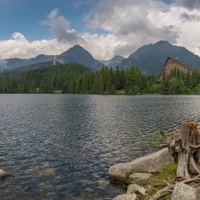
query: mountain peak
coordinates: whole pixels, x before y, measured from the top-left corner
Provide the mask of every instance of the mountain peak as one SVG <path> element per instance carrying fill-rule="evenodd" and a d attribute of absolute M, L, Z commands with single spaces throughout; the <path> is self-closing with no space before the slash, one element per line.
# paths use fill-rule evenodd
<path fill-rule="evenodd" d="M 154 45 L 150 44 L 148 45 L 144 45 L 137 49 L 137 51 L 131 54 L 130 54 L 129 58 L 133 59 L 137 59 L 138 57 L 142 55 L 147 51 L 149 50 L 147 49 L 149 49 Z"/>
<path fill-rule="evenodd" d="M 169 47 L 173 46 L 173 45 L 169 43 L 170 42 L 163 40 L 162 40 L 158 41 L 158 42 L 154 44 L 154 46 L 165 47 Z"/>
<path fill-rule="evenodd" d="M 90 68 L 95 70 L 99 70 L 102 66 L 102 64 L 94 59 L 90 53 L 81 46 L 78 44 L 76 45 L 75 45 L 68 50 L 59 55 L 57 58 L 67 63 L 78 63 L 86 66 Z"/>
<path fill-rule="evenodd" d="M 83 49 L 83 47 L 78 44 L 75 45 L 69 49 L 74 48 L 79 48 Z"/>
<path fill-rule="evenodd" d="M 119 55 L 115 55 L 112 59 L 108 60 L 111 62 L 120 62 L 124 59 L 126 59 L 124 57 Z"/>
<path fill-rule="evenodd" d="M 153 72 L 156 74 L 154 75 L 159 75 L 159 74 L 163 67 L 168 57 L 176 58 L 178 56 L 179 60 L 193 67 L 194 68 L 199 68 L 200 64 L 200 57 L 197 56 L 188 50 L 184 47 L 177 46 L 170 44 L 168 41 L 162 40 L 154 44 L 145 45 L 141 47 L 135 52 L 128 57 L 128 58 L 123 60 L 119 66 L 120 67 L 128 67 L 132 65 L 138 66 L 140 70 L 144 73 L 149 74 Z"/>
<path fill-rule="evenodd" d="M 70 49 L 66 51 L 63 53 L 68 52 L 68 53 L 71 52 L 77 53 L 78 52 L 83 54 L 84 53 L 88 55 L 89 54 L 92 58 L 92 55 L 86 50 L 81 46 L 78 44 L 74 45 L 73 47 L 69 48 Z"/>
<path fill-rule="evenodd" d="M 166 44 L 171 45 L 168 41 L 164 40 L 161 40 L 157 42 L 156 41 L 155 45 L 158 44 Z"/>

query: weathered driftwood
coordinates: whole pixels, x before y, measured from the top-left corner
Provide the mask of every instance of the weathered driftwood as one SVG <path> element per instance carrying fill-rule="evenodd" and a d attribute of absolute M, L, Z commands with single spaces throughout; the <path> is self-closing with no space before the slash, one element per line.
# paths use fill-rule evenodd
<path fill-rule="evenodd" d="M 180 131 L 176 134 L 170 137 L 166 137 L 168 136 L 162 131 L 160 131 L 160 133 L 163 137 L 164 138 L 166 143 L 161 145 L 161 147 L 168 147 L 170 153 L 174 159 L 174 161 L 178 164 L 176 176 L 176 180 L 185 183 L 195 182 L 199 183 L 200 181 L 200 135 L 197 127 L 197 123 L 183 123 L 181 126 Z M 156 192 L 156 194 L 149 200 L 157 200 L 162 199 L 170 193 L 172 193 L 173 187 L 174 189 L 175 184 L 167 184 L 167 186 Z M 193 178 L 191 178 L 191 175 L 198 175 Z"/>
<path fill-rule="evenodd" d="M 161 134 L 164 138 L 166 142 L 165 146 L 168 146 L 170 154 L 173 156 L 174 160 L 178 165 L 177 172 L 177 181 L 186 180 L 191 178 L 191 175 L 195 175 L 200 174 L 200 135 L 197 127 L 197 123 L 183 123 L 180 129 L 179 133 L 176 134 L 170 137 L 167 137 L 165 133 L 162 131 L 160 132 Z"/>

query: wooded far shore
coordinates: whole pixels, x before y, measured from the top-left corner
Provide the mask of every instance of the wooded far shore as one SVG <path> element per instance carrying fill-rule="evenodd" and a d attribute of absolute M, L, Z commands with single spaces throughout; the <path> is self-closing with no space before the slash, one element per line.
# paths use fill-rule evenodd
<path fill-rule="evenodd" d="M 147 75 L 141 72 L 138 67 L 131 65 L 128 69 L 121 68 L 123 69 L 108 67 L 102 67 L 100 71 L 94 71 L 80 64 L 71 63 L 71 64 L 45 66 L 37 69 L 26 71 L 6 71 L 0 74 L 0 93 L 59 93 L 82 94 L 200 94 L 200 73 L 196 68 L 192 72 L 188 70 L 186 73 L 176 68 L 176 67 L 171 70 L 169 74 L 166 74 L 164 69 L 162 72 L 162 81 L 158 83 L 158 78 L 152 73 L 151 75 Z"/>

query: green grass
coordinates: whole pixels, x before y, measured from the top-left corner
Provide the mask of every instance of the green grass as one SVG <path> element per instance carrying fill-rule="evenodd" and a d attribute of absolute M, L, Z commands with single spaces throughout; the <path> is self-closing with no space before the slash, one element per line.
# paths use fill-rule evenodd
<path fill-rule="evenodd" d="M 135 183 L 141 186 L 142 187 L 146 188 L 147 190 L 148 197 L 140 196 L 138 196 L 138 199 L 145 200 L 149 199 L 149 198 L 155 194 L 157 190 L 159 190 L 166 186 L 166 182 L 171 183 L 169 184 L 174 184 L 176 179 L 177 164 L 170 164 L 169 166 L 163 167 L 163 168 L 160 173 L 152 173 L 153 176 L 152 176 L 148 179 L 144 181 L 140 182 L 135 181 Z M 140 171 L 136 170 L 132 170 L 126 173 L 126 175 L 128 178 L 131 174 L 136 173 L 143 173 Z M 134 183 L 130 181 L 130 185 L 132 183 Z M 168 196 L 165 198 L 168 199 Z M 170 197 L 169 198 L 170 200 Z"/>
<path fill-rule="evenodd" d="M 145 148 L 150 146 L 153 147 L 160 147 L 158 146 L 164 142 L 164 139 L 158 131 L 156 132 L 152 135 L 145 141 L 141 141 L 140 145 L 142 149 L 146 149 Z"/>
<path fill-rule="evenodd" d="M 125 94 L 125 90 L 117 90 L 116 93 L 117 94 L 119 95 L 120 93 L 120 95 Z"/>

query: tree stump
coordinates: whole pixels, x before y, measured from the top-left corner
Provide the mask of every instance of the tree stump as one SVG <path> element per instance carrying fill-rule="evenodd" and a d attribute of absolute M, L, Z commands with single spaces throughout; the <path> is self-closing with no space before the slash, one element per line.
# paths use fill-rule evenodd
<path fill-rule="evenodd" d="M 169 150 L 169 153 L 173 156 L 174 160 L 178 165 L 176 175 L 176 181 L 180 182 L 181 181 L 186 184 L 187 183 L 195 182 L 199 184 L 200 180 L 200 135 L 197 127 L 197 123 L 188 123 L 186 122 L 181 125 L 180 131 L 176 134 L 170 137 L 167 137 L 165 133 L 161 130 L 160 133 L 164 138 L 166 142 L 166 144 L 160 146 L 167 146 Z M 167 194 L 171 193 L 175 185 L 175 184 L 172 185 L 168 184 L 167 186 L 156 192 L 156 194 L 149 200 L 155 200 L 164 199 L 162 198 L 166 196 L 166 192 Z M 192 178 L 191 179 L 191 175 L 198 175 Z"/>
<path fill-rule="evenodd" d="M 161 134 L 165 139 L 167 143 L 166 145 L 168 146 L 170 154 L 173 156 L 174 160 L 178 165 L 177 172 L 177 181 L 179 181 L 186 180 L 191 178 L 191 175 L 195 175 L 200 174 L 200 137 L 199 132 L 197 127 L 197 123 L 183 123 L 180 129 L 179 133 L 176 134 L 170 137 L 167 137 L 164 132 L 160 132 Z"/>

